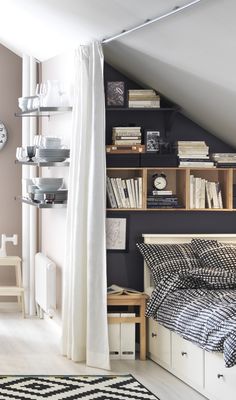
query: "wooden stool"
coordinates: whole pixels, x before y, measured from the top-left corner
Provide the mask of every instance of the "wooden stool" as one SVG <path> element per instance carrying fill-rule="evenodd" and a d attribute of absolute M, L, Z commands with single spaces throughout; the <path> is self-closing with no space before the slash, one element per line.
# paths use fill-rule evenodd
<path fill-rule="evenodd" d="M 7 256 L 5 257 L 0 257 L 0 266 L 8 267 L 9 266 L 14 266 L 15 268 L 16 282 L 16 286 L 0 286 L 0 296 L 17 296 L 18 299 L 18 303 L 21 303 L 23 319 L 25 317 L 24 296 L 24 288 L 22 287 L 21 266 L 21 258 L 16 256 Z"/>
<path fill-rule="evenodd" d="M 121 323 L 136 323 L 140 325 L 140 360 L 146 360 L 146 319 L 145 315 L 146 303 L 148 296 L 146 294 L 124 295 L 107 295 L 107 306 L 135 306 L 139 307 L 139 317 L 108 317 L 109 324 L 116 323 L 114 324 Z"/>

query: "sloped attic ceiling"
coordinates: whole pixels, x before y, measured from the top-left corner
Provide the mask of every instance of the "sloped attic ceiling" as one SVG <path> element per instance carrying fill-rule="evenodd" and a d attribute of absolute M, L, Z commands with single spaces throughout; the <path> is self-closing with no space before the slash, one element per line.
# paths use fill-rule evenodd
<path fill-rule="evenodd" d="M 236 26 L 235 22 L 236 8 L 236 0 L 206 0 L 197 5 L 164 20 L 132 33 L 121 39 L 104 46 L 105 55 L 108 62 L 138 82 L 158 90 L 182 107 L 185 114 L 202 126 L 228 143 L 236 147 L 236 35 Z"/>
<path fill-rule="evenodd" d="M 67 0 L 1 0 L 1 7 L 0 42 L 4 45 L 18 54 L 24 53 L 33 56 L 42 61 L 61 53 L 69 48 L 74 48 L 81 44 L 84 44 L 92 40 L 101 40 L 105 37 L 109 36 L 121 31 L 127 27 L 142 23 L 148 18 L 152 18 L 168 9 L 172 8 L 176 5 L 176 1 L 180 4 L 184 4 L 188 0 L 145 0 L 145 4 L 142 0 Z"/>
<path fill-rule="evenodd" d="M 236 114 L 234 110 L 236 103 L 236 26 L 235 22 L 236 8 L 236 0 L 202 0 L 199 4 L 159 22 L 142 29 L 104 46 L 105 55 L 108 62 L 145 86 L 154 87 L 181 106 L 186 114 L 202 126 L 230 144 L 236 147 Z M 95 39 L 100 40 L 153 18 L 178 6 L 188 3 L 190 0 L 110 0 L 10 0 L 2 0 L 1 6 L 0 42 L 21 56 L 24 52 L 43 61 L 67 50 Z"/>

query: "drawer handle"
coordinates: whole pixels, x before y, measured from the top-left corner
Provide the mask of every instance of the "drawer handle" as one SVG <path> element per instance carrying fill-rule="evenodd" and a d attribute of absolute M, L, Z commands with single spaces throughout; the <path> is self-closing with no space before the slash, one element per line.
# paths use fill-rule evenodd
<path fill-rule="evenodd" d="M 152 333 L 152 336 L 153 338 L 158 336 L 157 335 L 156 333 Z"/>
<path fill-rule="evenodd" d="M 219 379 L 224 377 L 224 375 L 222 374 L 217 374 L 217 378 Z"/>
<path fill-rule="evenodd" d="M 182 356 L 186 356 L 187 354 L 187 352 L 183 352 L 182 350 L 181 354 Z"/>

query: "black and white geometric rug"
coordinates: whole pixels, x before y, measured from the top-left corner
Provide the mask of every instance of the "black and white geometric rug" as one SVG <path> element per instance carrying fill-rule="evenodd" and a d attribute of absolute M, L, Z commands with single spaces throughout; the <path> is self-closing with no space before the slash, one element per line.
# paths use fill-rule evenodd
<path fill-rule="evenodd" d="M 47 399 L 52 400 L 62 400 L 66 399 L 75 400 L 79 399 L 86 400 L 156 400 L 157 398 L 131 375 L 115 376 L 91 376 L 7 376 L 9 377 L 0 376 L 0 400 L 43 400 Z"/>

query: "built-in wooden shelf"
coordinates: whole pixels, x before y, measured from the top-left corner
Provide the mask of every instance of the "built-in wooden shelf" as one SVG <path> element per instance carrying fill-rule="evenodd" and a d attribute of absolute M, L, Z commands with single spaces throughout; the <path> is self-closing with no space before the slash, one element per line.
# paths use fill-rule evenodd
<path fill-rule="evenodd" d="M 111 178 L 131 179 L 132 178 L 142 177 L 143 182 L 142 203 L 142 208 L 108 208 L 107 211 L 122 212 L 142 211 L 149 212 L 171 211 L 206 212 L 232 212 L 236 210 L 233 206 L 233 185 L 236 185 L 236 169 L 232 168 L 195 168 L 153 167 L 146 168 L 107 168 L 107 176 Z M 194 177 L 199 177 L 207 180 L 211 182 L 219 182 L 222 194 L 223 208 L 190 208 L 190 175 L 194 175 Z M 154 173 L 164 173 L 167 178 L 167 186 L 164 190 L 170 190 L 178 197 L 180 204 L 184 206 L 180 208 L 147 208 L 147 194 L 153 189 L 152 184 L 152 177 Z"/>

